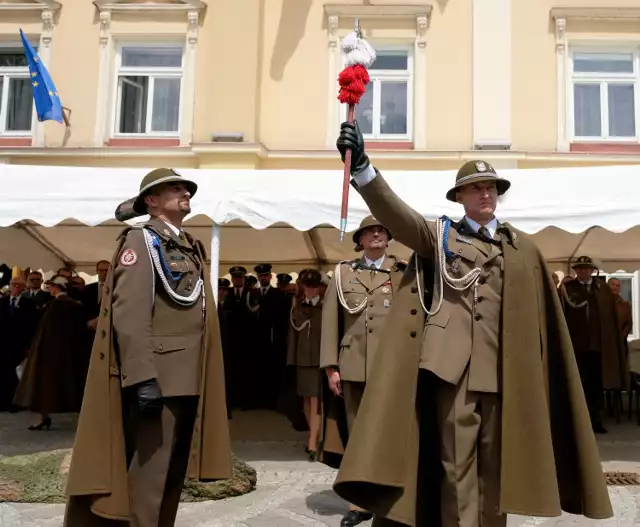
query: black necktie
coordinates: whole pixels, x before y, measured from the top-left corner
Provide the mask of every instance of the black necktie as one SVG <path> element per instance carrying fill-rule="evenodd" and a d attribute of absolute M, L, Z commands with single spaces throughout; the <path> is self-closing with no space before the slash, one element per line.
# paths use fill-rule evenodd
<path fill-rule="evenodd" d="M 15 312 L 17 299 L 16 297 L 12 297 L 10 303 L 10 314 L 12 314 Z"/>
<path fill-rule="evenodd" d="M 486 240 L 490 240 L 493 238 L 492 237 L 489 231 L 485 226 L 481 226 L 479 230 L 478 229 L 478 234 L 482 237 L 488 239 Z"/>

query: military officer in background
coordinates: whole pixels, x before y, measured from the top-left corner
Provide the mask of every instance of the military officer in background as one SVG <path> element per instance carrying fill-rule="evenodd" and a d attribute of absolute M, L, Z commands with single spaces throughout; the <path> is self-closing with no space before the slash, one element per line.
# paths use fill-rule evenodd
<path fill-rule="evenodd" d="M 284 292 L 271 286 L 272 274 L 272 264 L 264 263 L 254 267 L 260 285 L 250 292 L 251 299 L 250 303 L 255 317 L 256 334 L 255 357 L 253 367 L 256 391 L 254 401 L 254 406 L 260 408 L 275 409 L 279 394 L 282 377 L 286 363 L 288 326 L 290 305 Z"/>
<path fill-rule="evenodd" d="M 229 361 L 228 365 L 230 369 L 228 376 L 230 380 L 229 393 L 231 408 L 241 407 L 246 408 L 250 407 L 251 383 L 247 371 L 247 365 L 251 362 L 253 341 L 253 317 L 250 305 L 250 293 L 251 289 L 247 283 L 247 269 L 242 266 L 234 266 L 229 269 L 232 284 L 228 291 L 223 307 L 226 323 L 226 331 Z"/>
<path fill-rule="evenodd" d="M 414 253 L 400 283 L 367 381 L 367 385 L 334 488 L 345 499 L 377 514 L 380 526 L 505 527 L 508 514 L 559 516 L 562 510 L 595 518 L 609 517 L 613 514 L 562 309 L 542 254 L 530 237 L 495 217 L 498 198 L 510 189 L 510 181 L 500 177 L 489 163 L 480 160 L 464 163 L 445 199 L 464 207 L 464 217 L 457 223 L 444 216 L 433 223 L 405 203 L 390 187 L 365 153 L 365 142 L 356 123 L 343 123 L 337 145 L 344 162 L 349 149 L 352 153 L 349 169 L 354 185 L 375 217 Z M 434 286 L 428 300 L 425 285 L 432 276 Z"/>
<path fill-rule="evenodd" d="M 174 525 L 186 474 L 198 480 L 226 479 L 231 476 L 231 460 L 219 326 L 203 245 L 182 229 L 183 219 L 191 212 L 190 201 L 198 186 L 170 169 L 157 169 L 144 176 L 137 197 L 120 205 L 116 218 L 150 215 L 150 219 L 122 232 L 104 290 L 102 308 L 73 455 L 67 490 L 71 497 L 66 519 L 67 527 L 102 525 L 96 516 L 76 516 L 73 505 L 83 505 L 96 515 L 113 520 L 127 520 L 130 527 L 170 527 Z"/>
<path fill-rule="evenodd" d="M 626 387 L 627 372 L 626 359 L 626 348 L 617 315 L 615 297 L 606 283 L 592 274 L 597 270 L 597 265 L 590 256 L 582 255 L 571 265 L 577 277 L 562 284 L 560 295 L 573 345 L 594 432 L 600 434 L 608 433 L 603 424 L 603 410 L 604 390 L 617 392 Z"/>
<path fill-rule="evenodd" d="M 343 402 L 346 411 L 347 429 L 352 430 L 378 344 L 392 304 L 394 287 L 398 287 L 402 274 L 395 258 L 386 254 L 388 244 L 392 237 L 391 233 L 372 216 L 364 219 L 353 235 L 356 252 L 364 252 L 361 258 L 338 264 L 324 299 L 320 366 L 326 373 L 329 388 L 338 399 L 333 399 L 332 404 Z M 373 517 L 370 513 L 351 505 L 350 512 L 341 520 L 341 527 L 352 527 Z"/>

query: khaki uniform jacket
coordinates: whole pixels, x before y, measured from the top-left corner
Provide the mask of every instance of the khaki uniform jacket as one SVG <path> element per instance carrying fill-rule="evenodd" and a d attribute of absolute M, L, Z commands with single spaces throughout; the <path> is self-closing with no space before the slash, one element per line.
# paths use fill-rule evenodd
<path fill-rule="evenodd" d="M 154 352 L 159 346 L 153 338 L 138 343 L 148 353 L 138 362 L 130 362 L 131 355 L 125 360 L 127 369 L 133 377 L 123 380 L 117 357 L 114 327 L 114 279 L 127 242 L 138 237 L 138 228 L 128 228 L 121 235 L 105 285 L 100 317 L 97 328 L 67 483 L 68 502 L 65 517 L 65 527 L 86 527 L 87 507 L 93 514 L 112 520 L 127 520 L 129 515 L 129 499 L 127 481 L 127 469 L 122 414 L 122 387 L 125 382 L 140 379 L 158 373 L 161 384 L 164 367 Z M 205 284 L 205 305 L 200 374 L 197 390 L 200 394 L 187 474 L 189 478 L 204 481 L 230 478 L 232 474 L 230 442 L 225 397 L 225 387 L 219 325 L 208 270 L 204 265 L 205 253 L 201 243 L 191 240 L 190 245 L 195 248 Z M 161 302 L 151 288 L 143 289 L 131 282 L 132 291 L 144 306 L 149 307 L 150 299 Z M 149 258 L 146 248 L 138 257 L 139 262 Z M 175 311 L 181 310 L 176 304 Z"/>
<path fill-rule="evenodd" d="M 579 280 L 574 279 L 565 283 L 561 287 L 561 298 L 573 344 L 576 353 L 588 351 L 599 351 L 602 355 L 602 369 L 603 389 L 608 390 L 618 390 L 626 388 L 628 375 L 625 340 L 621 331 L 615 297 L 609 288 L 607 284 L 598 279 L 592 280 L 593 294 L 588 293 Z M 589 309 L 590 305 L 583 305 L 590 300 L 595 303 L 595 309 Z M 585 307 L 572 307 L 581 305 Z"/>
<path fill-rule="evenodd" d="M 528 236 L 505 224 L 505 232 L 501 234 L 504 262 L 500 339 L 502 359 L 502 412 L 500 512 L 520 515 L 559 516 L 562 510 L 595 518 L 608 518 L 613 514 L 570 339 L 558 296 L 541 254 Z M 423 466 L 419 461 L 420 445 L 429 443 L 424 436 L 438 432 L 428 427 L 421 429 L 420 414 L 416 410 L 419 368 L 423 346 L 420 338 L 426 321 L 417 293 L 416 270 L 413 257 L 399 287 L 358 414 L 334 488 L 342 498 L 383 518 L 376 525 L 435 525 L 418 519 L 420 503 L 433 500 L 417 499 L 425 493 L 439 493 L 439 484 L 433 473 L 419 472 Z M 389 229 L 400 243 L 418 250 L 421 257 L 433 258 L 432 226 L 398 198 L 379 174 L 373 181 L 359 190 L 374 216 Z M 448 341 L 446 351 L 452 351 L 455 345 Z"/>
<path fill-rule="evenodd" d="M 379 271 L 374 272 L 360 267 L 364 262 L 364 258 L 340 265 L 343 295 L 345 302 L 350 308 L 354 308 L 366 301 L 366 307 L 357 314 L 350 314 L 341 304 L 338 297 L 336 277 L 332 278 L 323 302 L 322 340 L 320 368 L 338 367 L 342 381 L 366 382 L 393 300 L 393 290 L 399 283 L 402 273 L 396 266 L 395 257 L 386 256 Z"/>
<path fill-rule="evenodd" d="M 287 361 L 287 365 L 293 365 L 301 367 L 318 367 L 320 359 L 320 346 L 322 331 L 322 316 L 323 304 L 321 299 L 316 306 L 303 305 L 299 302 L 292 308 L 288 341 Z M 296 328 L 300 328 L 299 332 Z"/>

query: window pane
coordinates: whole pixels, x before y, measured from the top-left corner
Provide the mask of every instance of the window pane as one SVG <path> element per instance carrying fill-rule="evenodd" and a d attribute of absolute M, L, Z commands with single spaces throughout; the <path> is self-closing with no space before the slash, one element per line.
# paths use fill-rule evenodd
<path fill-rule="evenodd" d="M 146 133 L 146 111 L 148 96 L 149 77 L 145 76 L 120 76 L 120 83 L 121 95 L 119 133 Z"/>
<path fill-rule="evenodd" d="M 373 134 L 373 121 L 374 117 L 373 112 L 373 99 L 374 83 L 372 82 L 367 85 L 365 94 L 361 97 L 360 102 L 356 107 L 356 111 L 355 116 L 362 134 Z"/>
<path fill-rule="evenodd" d="M 182 63 L 182 48 L 178 47 L 159 47 L 155 48 L 149 47 L 126 47 L 122 49 L 122 67 L 181 67 Z"/>
<path fill-rule="evenodd" d="M 30 78 L 10 78 L 8 85 L 8 99 L 6 129 L 8 131 L 30 131 L 32 119 L 32 107 L 33 103 L 31 83 Z"/>
<path fill-rule="evenodd" d="M 582 54 L 579 53 L 574 55 L 574 71 L 582 73 L 633 73 L 634 69 L 633 64 L 633 54 L 610 54 L 604 53 Z"/>
<path fill-rule="evenodd" d="M 600 90 L 600 85 L 596 84 L 574 84 L 574 107 L 575 135 L 581 137 L 598 137 L 602 136 L 601 115 Z"/>
<path fill-rule="evenodd" d="M 179 122 L 180 92 L 180 78 L 154 78 L 154 91 L 152 117 L 152 130 L 167 132 L 178 131 Z"/>
<path fill-rule="evenodd" d="M 27 61 L 23 50 L 19 48 L 0 48 L 0 67 L 27 67 Z"/>
<path fill-rule="evenodd" d="M 381 82 L 381 122 L 380 129 L 382 134 L 407 134 L 407 82 Z"/>
<path fill-rule="evenodd" d="M 370 69 L 373 70 L 407 70 L 408 66 L 408 53 L 400 51 L 398 52 L 377 52 L 377 57 L 374 63 Z"/>
<path fill-rule="evenodd" d="M 608 84 L 608 91 L 609 136 L 616 137 L 635 137 L 636 133 L 635 123 L 634 84 Z"/>

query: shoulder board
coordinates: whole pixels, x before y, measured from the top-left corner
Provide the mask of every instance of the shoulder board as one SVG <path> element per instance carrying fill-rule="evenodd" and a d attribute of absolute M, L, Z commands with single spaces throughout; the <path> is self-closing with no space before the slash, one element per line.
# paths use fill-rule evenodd
<path fill-rule="evenodd" d="M 132 226 L 128 226 L 122 230 L 116 239 L 119 240 L 122 238 L 125 238 L 128 234 L 130 232 L 133 230 L 138 230 L 141 228 L 136 225 Z"/>

